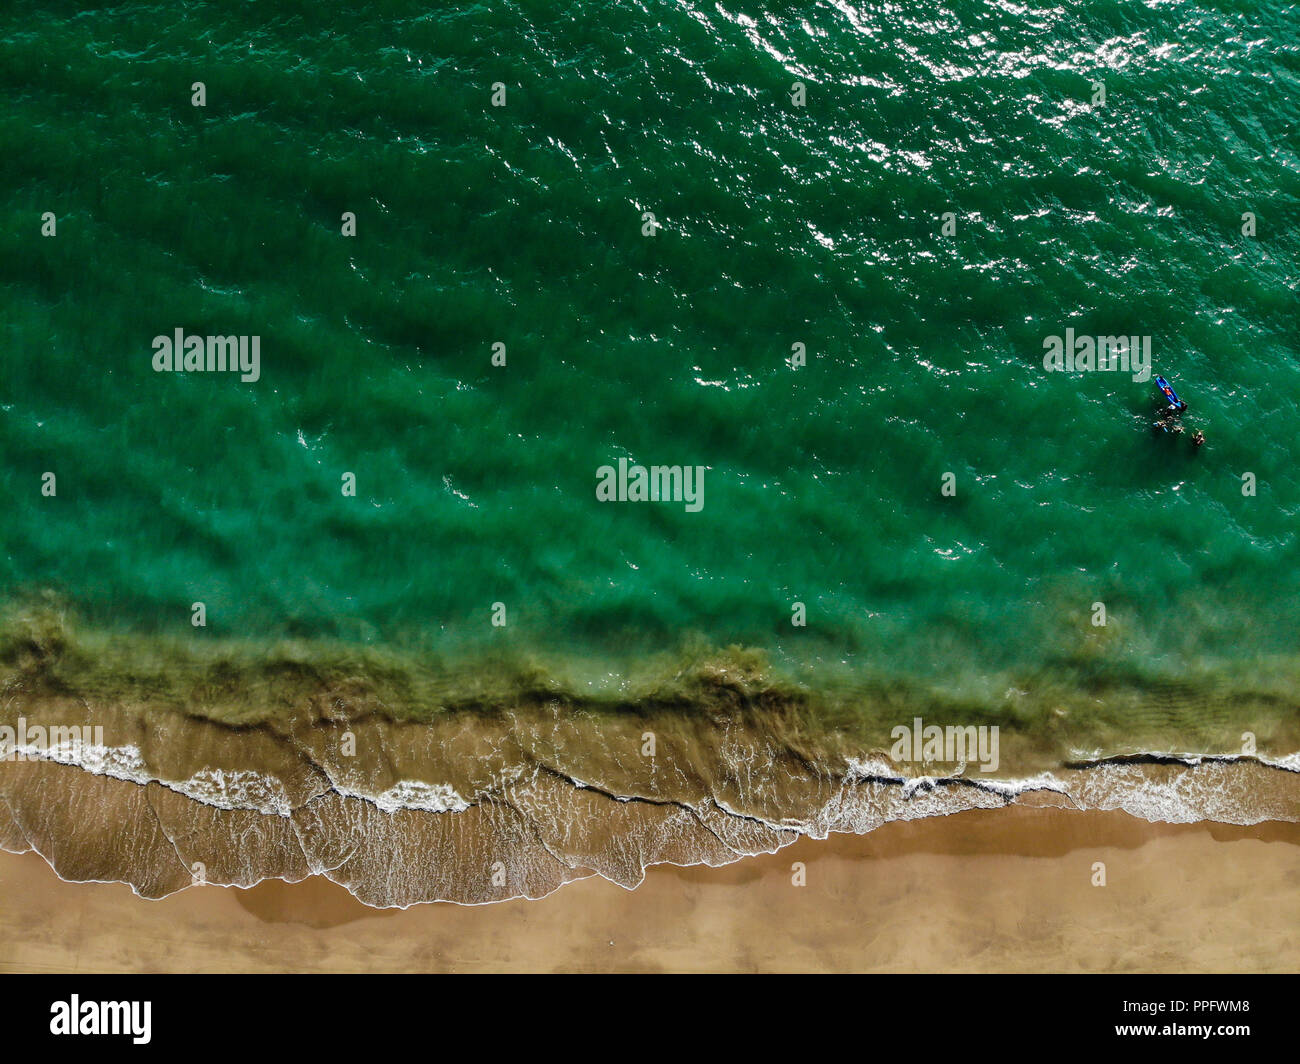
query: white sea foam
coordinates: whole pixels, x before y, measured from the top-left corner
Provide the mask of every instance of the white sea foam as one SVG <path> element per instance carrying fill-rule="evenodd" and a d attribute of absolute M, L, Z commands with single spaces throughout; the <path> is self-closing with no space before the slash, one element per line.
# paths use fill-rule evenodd
<path fill-rule="evenodd" d="M 387 814 L 401 809 L 419 810 L 429 812 L 461 812 L 470 808 L 473 803 L 466 800 L 448 783 L 431 784 L 423 781 L 407 780 L 398 783 L 377 795 L 368 795 L 351 790 L 336 783 L 333 788 L 339 794 L 372 802 Z"/>
<path fill-rule="evenodd" d="M 114 747 L 75 741 L 47 747 L 32 745 L 19 745 L 11 748 L 13 752 L 30 761 L 46 760 L 79 767 L 91 773 L 142 784 L 148 783 L 152 780 L 139 749 L 134 746 Z"/>
<path fill-rule="evenodd" d="M 1197 754 L 1157 755 L 1184 764 L 1188 770 L 1157 780 L 1144 762 L 1100 760 L 1066 772 L 1046 771 L 1024 778 L 993 778 L 971 775 L 906 777 L 891 761 L 877 756 L 847 759 L 838 792 L 819 807 L 770 820 L 708 796 L 681 805 L 698 813 L 707 805 L 773 829 L 823 837 L 831 831 L 865 833 L 891 820 L 950 814 L 964 809 L 1002 806 L 1029 792 L 1047 791 L 1059 794 L 1078 809 L 1121 810 L 1150 821 L 1185 823 L 1207 820 L 1243 825 L 1270 820 L 1296 820 L 1292 806 L 1260 795 L 1253 781 L 1240 773 L 1238 763 L 1254 761 L 1277 770 L 1300 773 L 1300 751 L 1276 758 L 1210 757 Z M 258 772 L 206 768 L 184 779 L 166 779 L 151 771 L 137 746 L 114 747 L 72 742 L 48 748 L 16 747 L 13 751 L 33 760 L 43 759 L 80 767 L 85 771 L 143 785 L 152 781 L 205 805 L 225 810 L 243 809 L 287 817 L 294 809 L 285 785 L 276 777 Z M 466 799 L 451 784 L 404 779 L 377 793 L 367 793 L 331 779 L 330 788 L 343 797 L 370 802 L 388 814 L 404 809 L 438 813 L 461 813 L 476 804 L 478 795 Z M 737 762 L 750 786 L 763 786 L 763 756 L 748 747 Z M 531 770 L 524 764 L 498 772 L 492 790 L 506 790 Z M 577 790 L 597 786 L 588 780 L 568 779 Z M 624 802 L 650 795 L 611 795 Z"/>
<path fill-rule="evenodd" d="M 865 759 L 851 757 L 847 760 L 846 777 L 851 780 L 857 779 L 878 778 L 902 780 L 902 776 L 891 762 L 879 757 L 869 757 Z"/>
<path fill-rule="evenodd" d="M 343 876 L 313 858 L 312 869 L 339 882 L 369 905 L 400 906 L 440 899 L 480 905 L 514 896 L 541 897 L 578 875 L 573 870 L 585 866 L 631 890 L 642 880 L 647 866 L 662 862 L 720 865 L 757 853 L 775 852 L 803 835 L 821 839 L 833 833 L 865 834 L 887 824 L 1007 806 L 1024 794 L 1048 792 L 1072 809 L 1118 810 L 1154 822 L 1186 823 L 1207 820 L 1238 825 L 1298 818 L 1294 784 L 1281 778 L 1271 787 L 1253 758 L 1192 756 L 1159 766 L 1135 759 L 1111 760 L 1019 778 L 989 778 L 980 774 L 909 777 L 887 759 L 875 756 L 847 760 L 838 773 L 825 766 L 815 777 L 823 795 L 804 809 L 785 809 L 772 797 L 789 772 L 778 751 L 747 743 L 725 744 L 719 755 L 732 773 L 730 802 L 705 794 L 697 800 L 666 802 L 662 795 L 609 794 L 620 803 L 644 799 L 669 808 L 659 821 L 629 820 L 630 834 L 598 853 L 585 849 L 586 828 L 573 820 L 576 811 L 589 818 L 591 807 L 576 797 L 580 790 L 605 788 L 599 781 L 570 779 L 575 806 L 565 807 L 561 769 L 527 762 L 502 767 L 480 793 L 465 797 L 450 784 L 407 779 L 368 795 L 338 781 L 321 781 L 321 793 L 333 793 L 391 814 L 403 810 L 455 815 L 498 795 L 533 821 L 546 853 L 571 871 L 526 892 L 466 902 L 460 881 L 424 880 L 428 868 L 409 866 L 414 880 L 392 879 L 390 832 L 403 830 L 401 824 L 376 825 L 368 873 L 353 867 Z M 205 805 L 226 810 L 247 809 L 286 818 L 294 812 L 287 789 L 278 778 L 255 772 L 207 768 L 181 780 L 156 779 L 137 748 L 66 744 L 47 750 L 24 749 L 20 752 L 137 784 L 155 782 Z M 1271 770 L 1289 773 L 1300 771 L 1300 752 L 1263 763 Z M 518 790 L 543 777 L 553 782 L 530 804 Z M 255 882 L 262 870 L 252 865 L 240 872 L 240 882 Z M 700 843 L 683 852 L 676 844 L 689 837 Z"/>

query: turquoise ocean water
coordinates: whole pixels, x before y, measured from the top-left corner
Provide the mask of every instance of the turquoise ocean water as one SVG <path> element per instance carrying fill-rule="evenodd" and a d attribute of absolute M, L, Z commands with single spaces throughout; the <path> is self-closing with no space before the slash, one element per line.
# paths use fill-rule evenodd
<path fill-rule="evenodd" d="M 90 629 L 190 636 L 191 603 L 207 605 L 206 638 L 344 640 L 450 657 L 505 646 L 619 664 L 689 644 L 754 646 L 807 680 L 839 670 L 956 679 L 1068 666 L 1097 638 L 1092 603 L 1105 603 L 1110 637 L 1088 667 L 1164 677 L 1291 656 L 1300 608 L 1297 558 L 1300 232 L 1300 25 L 1290 4 L 884 5 L 503 4 L 445 7 L 257 4 L 10 4 L 0 16 L 0 492 L 0 596 L 54 592 Z M 1155 388 L 1124 373 L 1046 373 L 1042 343 L 1071 326 L 1078 334 L 1150 336 L 1155 370 L 1174 380 L 1208 446 L 1151 436 Z M 174 331 L 260 336 L 260 378 L 153 372 L 151 340 Z M 596 470 L 619 460 L 705 466 L 704 506 L 597 502 Z M 807 628 L 791 626 L 793 602 L 806 605 Z M 506 607 L 507 628 L 491 627 L 493 602 Z"/>

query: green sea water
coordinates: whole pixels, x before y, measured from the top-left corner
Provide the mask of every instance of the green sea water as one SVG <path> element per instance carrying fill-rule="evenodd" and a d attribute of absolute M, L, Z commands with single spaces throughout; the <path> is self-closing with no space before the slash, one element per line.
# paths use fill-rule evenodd
<path fill-rule="evenodd" d="M 1300 21 L 1288 3 L 1102 2 L 1083 4 L 754 5 L 501 3 L 449 9 L 438 5 L 9 3 L 0 17 L 0 597 L 14 603 L 49 594 L 89 630 L 171 640 L 323 640 L 454 660 L 484 652 L 537 653 L 613 677 L 649 656 L 739 643 L 809 683 L 868 674 L 975 688 L 1008 674 L 1249 677 L 1294 655 L 1300 603 L 1296 421 L 1300 399 Z M 1207 446 L 1151 435 L 1155 387 L 1121 372 L 1046 372 L 1044 338 L 1075 333 L 1150 336 L 1155 370 L 1173 380 Z M 705 466 L 703 505 L 598 502 L 597 469 L 619 461 Z M 152 339 L 185 333 L 260 336 L 260 376 L 154 372 Z M 191 627 L 191 604 L 202 601 L 208 625 Z"/>

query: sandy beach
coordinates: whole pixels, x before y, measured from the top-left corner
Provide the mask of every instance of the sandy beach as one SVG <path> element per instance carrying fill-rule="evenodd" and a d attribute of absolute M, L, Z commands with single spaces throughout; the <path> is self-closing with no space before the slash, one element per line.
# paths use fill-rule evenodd
<path fill-rule="evenodd" d="M 656 866 L 634 892 L 595 877 L 567 885 L 546 899 L 467 907 L 443 903 L 398 910 L 372 910 L 320 876 L 294 884 L 269 880 L 249 890 L 202 886 L 156 901 L 141 900 L 123 885 L 61 882 L 38 854 L 0 854 L 0 970 L 10 972 L 493 972 L 823 971 L 1094 972 L 1293 972 L 1300 968 L 1300 824 L 1272 822 L 1250 827 L 1154 824 L 1122 814 L 1013 807 L 889 824 L 864 836 L 803 839 L 783 850 L 720 868 Z M 1105 886 L 1094 885 L 1097 862 L 1105 866 Z M 795 886 L 800 864 L 807 884 Z"/>

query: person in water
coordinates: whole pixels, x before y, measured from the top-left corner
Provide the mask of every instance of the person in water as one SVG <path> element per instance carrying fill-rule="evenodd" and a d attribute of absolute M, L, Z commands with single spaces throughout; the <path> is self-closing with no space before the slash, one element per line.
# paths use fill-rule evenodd
<path fill-rule="evenodd" d="M 1175 429 L 1176 423 L 1175 418 L 1177 411 L 1172 404 L 1158 412 L 1157 419 L 1152 425 L 1153 431 L 1160 431 L 1169 432 Z M 1180 427 L 1177 431 L 1181 431 Z"/>
<path fill-rule="evenodd" d="M 1198 429 L 1192 437 L 1191 441 L 1195 449 L 1199 449 L 1205 442 L 1205 437 L 1202 431 Z"/>

